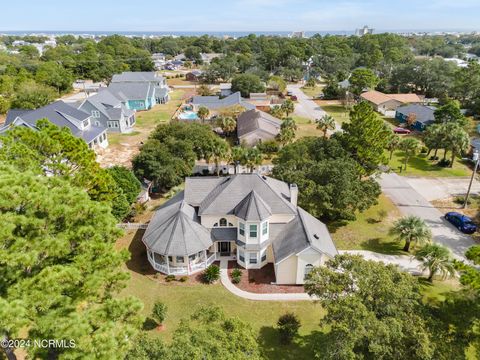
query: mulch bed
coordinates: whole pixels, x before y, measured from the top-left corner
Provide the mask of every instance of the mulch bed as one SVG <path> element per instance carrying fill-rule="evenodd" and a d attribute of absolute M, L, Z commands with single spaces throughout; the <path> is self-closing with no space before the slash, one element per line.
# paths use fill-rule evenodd
<path fill-rule="evenodd" d="M 273 264 L 268 264 L 260 269 L 245 269 L 238 265 L 236 261 L 228 261 L 228 273 L 231 280 L 231 274 L 234 268 L 238 268 L 242 270 L 242 275 L 240 283 L 235 285 L 242 290 L 254 293 L 303 293 L 304 289 L 302 285 L 276 285 L 271 283 L 275 281 L 275 276 Z"/>

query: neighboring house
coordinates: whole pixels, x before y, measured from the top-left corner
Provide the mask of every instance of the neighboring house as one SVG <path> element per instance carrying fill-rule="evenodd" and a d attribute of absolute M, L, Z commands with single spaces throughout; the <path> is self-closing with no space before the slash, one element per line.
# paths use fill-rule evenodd
<path fill-rule="evenodd" d="M 164 66 L 166 63 L 166 58 L 165 54 L 161 53 L 156 53 L 152 54 L 152 60 L 154 63 L 154 65 L 157 70 L 161 70 Z"/>
<path fill-rule="evenodd" d="M 378 112 L 384 115 L 393 117 L 395 116 L 395 112 L 399 106 L 407 104 L 421 104 L 423 101 L 418 95 L 414 94 L 385 94 L 378 91 L 373 90 L 361 94 L 360 98 L 370 103 L 374 108 Z"/>
<path fill-rule="evenodd" d="M 226 97 L 231 95 L 232 93 L 232 84 L 230 83 L 221 83 L 219 87 L 220 87 L 220 97 Z"/>
<path fill-rule="evenodd" d="M 188 81 L 192 81 L 196 82 L 200 81 L 201 77 L 201 76 L 203 73 L 203 71 L 199 70 L 192 70 L 192 71 L 187 73 L 186 76 L 186 80 Z"/>
<path fill-rule="evenodd" d="M 240 143 L 244 143 L 250 146 L 254 146 L 263 141 L 273 139 L 279 134 L 281 125 L 281 120 L 278 119 L 265 112 L 257 110 L 250 110 L 242 113 L 237 120 L 237 136 Z"/>
<path fill-rule="evenodd" d="M 222 258 L 236 260 L 239 265 L 247 269 L 259 269 L 269 264 L 273 264 L 277 284 L 303 284 L 306 276 L 315 266 L 320 266 L 338 253 L 326 226 L 307 212 L 297 206 L 298 186 L 256 174 L 238 174 L 226 177 L 195 177 L 186 179 L 185 189 L 158 209 L 150 222 L 142 240 L 146 246 L 148 260 L 155 270 L 166 274 L 185 275 L 201 271 L 214 262 Z"/>
<path fill-rule="evenodd" d="M 148 110 L 157 104 L 156 92 L 156 88 L 149 83 L 111 83 L 107 89 L 107 90 L 125 104 L 128 109 L 140 111 L 143 110 Z"/>
<path fill-rule="evenodd" d="M 271 98 L 265 93 L 250 93 L 250 94 L 249 98 L 244 101 L 246 101 L 250 104 L 254 106 L 255 106 L 256 109 L 264 111 L 269 111 L 271 107 L 271 102 L 272 104 Z"/>
<path fill-rule="evenodd" d="M 415 120 L 412 125 L 416 130 L 421 131 L 425 130 L 427 126 L 435 122 L 435 117 L 434 115 L 435 107 L 417 104 L 408 105 L 397 107 L 395 118 L 402 123 L 407 123 L 409 116 L 414 116 Z"/>
<path fill-rule="evenodd" d="M 225 55 L 222 53 L 201 53 L 200 55 L 202 60 L 204 64 L 210 64 L 213 59 L 222 57 Z"/>
<path fill-rule="evenodd" d="M 163 76 L 159 75 L 155 72 L 124 72 L 120 74 L 115 74 L 112 78 L 111 84 L 148 84 L 154 88 L 155 99 L 155 103 L 164 103 L 168 102 L 169 98 L 169 89 L 166 80 Z"/>
<path fill-rule="evenodd" d="M 96 149 L 97 147 L 104 148 L 108 147 L 107 132 L 107 128 L 102 126 L 96 126 L 92 124 L 91 115 L 72 106 L 60 100 L 35 110 L 29 110 L 13 109 L 8 112 L 4 126 L 0 128 L 0 134 L 4 133 L 13 127 L 18 126 L 25 126 L 36 130 L 36 121 L 46 118 L 52 123 L 61 128 L 68 127 L 74 136 L 83 139 L 91 149 Z"/>
<path fill-rule="evenodd" d="M 94 125 L 106 127 L 110 131 L 125 133 L 130 132 L 133 128 L 136 122 L 135 115 L 135 110 L 129 109 L 124 101 L 123 102 L 107 89 L 104 89 L 97 94 L 89 97 L 80 104 L 79 109 L 90 114 Z"/>
<path fill-rule="evenodd" d="M 219 96 L 193 96 L 191 102 L 196 112 L 200 107 L 205 107 L 211 110 L 217 110 L 223 108 L 239 105 L 249 110 L 255 108 L 255 106 L 248 103 L 242 98 L 240 92 L 236 92 L 224 98 L 220 98 Z"/>

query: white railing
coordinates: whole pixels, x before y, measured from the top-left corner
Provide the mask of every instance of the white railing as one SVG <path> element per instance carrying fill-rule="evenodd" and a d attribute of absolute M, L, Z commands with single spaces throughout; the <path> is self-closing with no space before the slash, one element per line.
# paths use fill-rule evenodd
<path fill-rule="evenodd" d="M 153 265 L 154 269 L 163 273 L 168 274 L 168 269 L 166 265 L 156 264 L 158 263 L 153 263 Z"/>
<path fill-rule="evenodd" d="M 184 275 L 188 274 L 188 268 L 183 266 L 179 266 L 173 267 L 175 266 L 170 266 L 169 269 L 169 274 L 174 275 Z"/>
<path fill-rule="evenodd" d="M 205 262 L 199 262 L 201 263 L 193 264 L 191 266 L 191 272 L 198 271 L 196 270 L 204 269 L 206 267 Z"/>
<path fill-rule="evenodd" d="M 206 266 L 208 267 L 210 265 L 216 260 L 216 254 L 212 254 L 207 260 Z"/>

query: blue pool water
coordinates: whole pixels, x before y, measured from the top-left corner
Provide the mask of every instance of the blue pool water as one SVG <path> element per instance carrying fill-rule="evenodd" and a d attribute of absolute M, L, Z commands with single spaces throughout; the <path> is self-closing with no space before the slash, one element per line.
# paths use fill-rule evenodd
<path fill-rule="evenodd" d="M 186 112 L 182 112 L 179 116 L 179 119 L 186 120 L 197 120 L 198 118 L 198 116 L 196 112 L 192 111 L 184 111 Z"/>

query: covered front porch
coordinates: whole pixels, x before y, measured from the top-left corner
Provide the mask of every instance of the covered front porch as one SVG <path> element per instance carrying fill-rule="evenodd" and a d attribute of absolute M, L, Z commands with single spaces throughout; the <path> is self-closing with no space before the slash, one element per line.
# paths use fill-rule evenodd
<path fill-rule="evenodd" d="M 148 259 L 154 269 L 167 275 L 190 275 L 202 271 L 214 262 L 217 258 L 216 254 L 205 250 L 199 252 L 188 256 L 172 256 L 162 255 L 147 249 Z"/>

